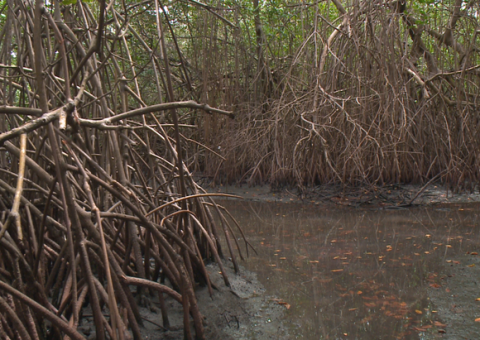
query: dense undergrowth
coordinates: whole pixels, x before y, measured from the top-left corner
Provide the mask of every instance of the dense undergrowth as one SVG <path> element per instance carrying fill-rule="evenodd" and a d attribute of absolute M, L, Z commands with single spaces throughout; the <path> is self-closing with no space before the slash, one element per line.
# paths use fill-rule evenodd
<path fill-rule="evenodd" d="M 217 180 L 230 182 L 271 183 L 305 185 L 331 183 L 354 185 L 397 183 L 423 183 L 435 177 L 454 189 L 467 189 L 479 181 L 479 144 L 478 125 L 480 70 L 478 31 L 478 3 L 471 1 L 319 1 L 314 3 L 289 7 L 286 1 L 284 12 L 266 4 L 251 16 L 258 14 L 256 41 L 231 37 L 232 44 L 209 42 L 218 53 L 204 63 L 216 63 L 222 67 L 208 68 L 209 86 L 202 94 L 213 105 L 231 107 L 236 113 L 235 122 L 214 116 L 197 121 L 203 129 L 202 137 L 207 145 L 222 155 L 224 160 L 208 152 L 199 167 Z M 249 46 L 256 46 L 255 58 L 222 59 L 225 54 L 242 54 Z M 222 32 L 212 30 L 212 36 L 227 38 Z M 199 58 L 209 52 L 203 49 L 193 55 Z"/>

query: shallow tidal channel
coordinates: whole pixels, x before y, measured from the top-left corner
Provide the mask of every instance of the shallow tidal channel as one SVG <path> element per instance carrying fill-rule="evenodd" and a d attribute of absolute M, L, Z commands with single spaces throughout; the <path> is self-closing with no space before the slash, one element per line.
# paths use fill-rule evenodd
<path fill-rule="evenodd" d="M 269 294 L 276 297 L 286 310 L 283 322 L 288 338 L 295 339 L 425 339 L 448 338 L 477 338 L 480 324 L 474 320 L 480 316 L 480 302 L 474 300 L 480 296 L 480 288 L 474 285 L 480 283 L 478 253 L 480 247 L 479 234 L 480 204 L 454 204 L 393 210 L 346 208 L 334 206 L 324 207 L 312 204 L 261 202 L 224 200 L 219 203 L 228 208 L 243 228 L 248 239 L 257 250 L 258 256 L 251 252 L 248 260 L 243 262 L 246 269 L 254 272 Z M 465 279 L 474 286 L 470 295 L 460 297 Z M 464 281 L 454 282 L 459 273 L 465 276 Z M 474 328 L 471 334 L 458 328 Z"/>

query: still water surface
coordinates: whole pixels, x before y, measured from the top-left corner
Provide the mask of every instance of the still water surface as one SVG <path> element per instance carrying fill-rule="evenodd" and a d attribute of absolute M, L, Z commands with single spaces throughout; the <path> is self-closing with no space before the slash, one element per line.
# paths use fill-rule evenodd
<path fill-rule="evenodd" d="M 257 250 L 258 255 L 253 254 L 244 264 L 247 269 L 255 272 L 270 294 L 277 296 L 286 307 L 285 323 L 292 338 L 299 339 L 416 339 L 441 332 L 442 324 L 428 296 L 429 290 L 441 288 L 445 266 L 452 266 L 457 256 L 478 250 L 479 231 L 478 227 L 480 205 L 453 205 L 397 210 L 352 209 L 333 207 L 320 207 L 315 205 L 256 202 L 222 201 L 221 204 L 228 208 L 243 227 L 248 239 Z"/>

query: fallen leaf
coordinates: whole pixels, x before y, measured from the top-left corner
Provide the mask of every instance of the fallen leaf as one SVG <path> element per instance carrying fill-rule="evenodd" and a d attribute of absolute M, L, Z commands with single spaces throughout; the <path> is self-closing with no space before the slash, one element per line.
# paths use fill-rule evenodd
<path fill-rule="evenodd" d="M 334 279 L 330 278 L 327 278 L 323 279 L 318 279 L 316 280 L 320 283 L 328 283 L 332 281 Z"/>
<path fill-rule="evenodd" d="M 438 333 L 442 333 L 442 334 L 447 332 L 443 329 L 438 329 Z"/>
<path fill-rule="evenodd" d="M 357 295 L 361 295 L 363 292 L 359 290 L 358 292 L 357 290 Z"/>
<path fill-rule="evenodd" d="M 291 305 L 289 303 L 282 301 L 278 301 L 278 304 L 285 306 L 287 309 L 290 309 Z"/>
<path fill-rule="evenodd" d="M 475 301 L 480 301 L 480 298 L 476 298 Z"/>
<path fill-rule="evenodd" d="M 447 325 L 442 323 L 438 321 L 434 321 L 434 325 L 437 327 L 441 327 L 443 328 L 447 327 Z"/>
<path fill-rule="evenodd" d="M 434 283 L 430 284 L 430 287 L 435 288 L 440 288 L 441 286 L 441 285 L 437 283 Z"/>
<path fill-rule="evenodd" d="M 352 308 L 348 309 L 348 311 L 354 311 L 358 309 L 356 308 Z"/>
<path fill-rule="evenodd" d="M 476 322 L 480 322 L 480 318 L 476 318 L 475 321 Z"/>
<path fill-rule="evenodd" d="M 308 262 L 311 262 L 309 263 L 316 264 L 320 262 L 317 260 L 312 260 Z"/>
<path fill-rule="evenodd" d="M 476 264 L 472 264 L 468 265 L 468 267 L 474 267 L 475 265 Z"/>
<path fill-rule="evenodd" d="M 286 260 L 286 257 L 280 257 L 280 260 Z"/>
<path fill-rule="evenodd" d="M 415 313 L 420 315 L 424 313 L 423 312 L 419 310 L 415 310 Z"/>
<path fill-rule="evenodd" d="M 330 271 L 334 272 L 341 272 L 344 270 L 342 269 L 335 269 Z"/>
<path fill-rule="evenodd" d="M 478 255 L 478 253 L 476 252 L 472 252 L 471 255 Z"/>

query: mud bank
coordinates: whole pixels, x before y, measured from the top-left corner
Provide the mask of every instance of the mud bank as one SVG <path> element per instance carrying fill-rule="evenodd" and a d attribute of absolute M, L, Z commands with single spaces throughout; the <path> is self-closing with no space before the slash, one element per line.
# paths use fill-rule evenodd
<path fill-rule="evenodd" d="M 211 281 L 214 288 L 212 297 L 210 297 L 207 287 L 198 287 L 196 293 L 200 310 L 204 317 L 205 322 L 206 338 L 214 340 L 261 339 L 281 339 L 284 335 L 281 319 L 286 308 L 279 304 L 277 299 L 268 295 L 263 286 L 257 279 L 255 274 L 247 271 L 243 267 L 238 275 L 234 273 L 231 263 L 225 263 L 224 266 L 232 287 L 226 287 L 217 264 L 209 264 L 207 268 L 210 274 Z M 180 305 L 174 301 L 168 301 L 171 330 L 166 331 L 146 321 L 145 339 L 157 340 L 162 339 L 183 339 L 183 311 Z M 157 323 L 162 319 L 160 315 L 144 310 L 146 319 Z"/>
<path fill-rule="evenodd" d="M 206 267 L 209 272 L 213 289 L 213 294 L 211 298 L 207 287 L 197 287 L 196 294 L 199 307 L 204 319 L 205 334 L 207 340 L 287 339 L 283 328 L 281 319 L 284 314 L 286 307 L 280 304 L 281 301 L 268 295 L 263 286 L 257 279 L 255 274 L 247 271 L 243 267 L 238 275 L 234 273 L 231 262 L 225 262 L 224 266 L 232 287 L 226 287 L 217 264 L 210 264 Z M 144 325 L 141 329 L 143 339 L 150 340 L 184 340 L 183 321 L 183 309 L 179 303 L 167 297 L 165 301 L 168 309 L 168 315 L 170 326 L 167 330 L 162 325 L 162 319 L 158 298 L 151 297 L 148 308 L 141 307 L 140 311 Z M 78 329 L 84 334 L 87 339 L 92 340 L 96 338 L 91 313 L 88 308 L 83 311 L 86 316 L 82 318 L 82 323 Z M 192 335 L 196 334 L 192 327 Z"/>
<path fill-rule="evenodd" d="M 480 195 L 479 191 L 455 193 L 439 184 L 431 184 L 426 186 L 412 185 L 391 185 L 380 187 L 375 186 L 365 187 L 344 187 L 337 185 L 329 185 L 305 188 L 304 189 L 294 188 L 287 188 L 273 189 L 267 185 L 250 187 L 246 185 L 241 186 L 231 185 L 213 187 L 205 186 L 206 190 L 213 193 L 223 193 L 241 196 L 244 200 L 255 201 L 280 202 L 287 203 L 295 202 L 312 203 L 318 205 L 329 204 L 333 204 L 356 207 L 361 206 L 369 206 L 383 208 L 422 205 L 438 204 L 461 203 L 469 203 L 480 202 Z"/>

